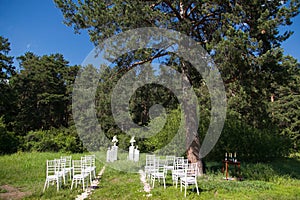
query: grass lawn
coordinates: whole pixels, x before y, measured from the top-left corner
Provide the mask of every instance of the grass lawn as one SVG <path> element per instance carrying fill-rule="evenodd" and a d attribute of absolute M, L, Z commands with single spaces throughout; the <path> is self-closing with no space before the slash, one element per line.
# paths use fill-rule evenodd
<path fill-rule="evenodd" d="M 76 190 L 77 189 L 70 190 L 71 183 L 70 179 L 65 186 L 63 186 L 58 193 L 55 186 L 50 187 L 43 193 L 43 189 L 45 180 L 46 170 L 46 160 L 49 159 L 60 158 L 61 155 L 67 155 L 60 153 L 19 153 L 11 155 L 0 156 L 0 186 L 12 186 L 23 192 L 27 193 L 25 197 L 20 199 L 74 199 L 80 192 L 80 187 Z M 83 156 L 88 154 L 72 154 L 72 159 L 79 159 Z M 101 164 L 97 162 L 97 169 L 100 170 Z M 1 189 L 0 191 L 0 200 L 1 198 Z M 3 195 L 6 192 L 2 192 Z"/>
<path fill-rule="evenodd" d="M 140 180 L 140 175 L 136 173 L 127 173 L 118 171 L 111 168 L 107 167 L 100 181 L 99 188 L 95 190 L 89 198 L 92 199 L 187 199 L 300 199 L 300 160 L 295 158 L 278 160 L 270 163 L 247 164 L 242 162 L 241 170 L 244 181 L 227 181 L 223 179 L 223 175 L 220 171 L 221 167 L 220 163 L 207 162 L 208 171 L 206 175 L 198 178 L 200 192 L 200 196 L 197 195 L 192 186 L 188 189 L 187 198 L 184 198 L 184 192 L 181 193 L 179 188 L 175 188 L 172 184 L 170 175 L 167 180 L 167 187 L 165 190 L 162 185 L 156 184 L 155 188 L 151 190 L 151 196 L 147 197 L 147 193 L 143 191 L 143 186 Z M 0 196 L 9 192 L 7 188 L 8 186 L 16 189 L 24 195 L 17 195 L 13 196 L 18 199 L 73 199 L 82 192 L 81 188 L 70 190 L 70 180 L 58 193 L 54 186 L 47 189 L 45 193 L 42 192 L 45 179 L 46 161 L 48 159 L 58 158 L 62 155 L 67 155 L 60 153 L 16 153 L 18 154 L 0 156 Z M 72 159 L 77 159 L 86 154 L 72 154 Z M 97 162 L 97 170 L 100 171 L 104 164 Z"/>

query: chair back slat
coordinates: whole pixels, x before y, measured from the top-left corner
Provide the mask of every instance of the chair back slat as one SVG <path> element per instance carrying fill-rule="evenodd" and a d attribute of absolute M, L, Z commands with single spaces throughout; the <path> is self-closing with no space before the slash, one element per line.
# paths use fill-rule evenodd
<path fill-rule="evenodd" d="M 61 167 L 60 161 L 59 159 L 55 159 L 53 160 L 47 160 L 47 176 L 54 175 L 58 173 L 60 171 Z"/>
<path fill-rule="evenodd" d="M 61 159 L 65 160 L 65 167 L 68 168 L 72 167 L 72 156 L 61 156 Z"/>

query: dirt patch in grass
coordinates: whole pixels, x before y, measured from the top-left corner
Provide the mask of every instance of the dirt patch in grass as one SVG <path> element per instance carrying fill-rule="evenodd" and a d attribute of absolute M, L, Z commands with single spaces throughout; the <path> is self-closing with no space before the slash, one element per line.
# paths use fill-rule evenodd
<path fill-rule="evenodd" d="M 23 192 L 18 189 L 18 188 L 8 185 L 2 185 L 1 187 L 0 185 L 0 189 L 2 192 L 0 194 L 0 199 L 3 200 L 17 200 L 21 199 L 26 196 L 31 194 L 29 193 L 31 192 Z"/>

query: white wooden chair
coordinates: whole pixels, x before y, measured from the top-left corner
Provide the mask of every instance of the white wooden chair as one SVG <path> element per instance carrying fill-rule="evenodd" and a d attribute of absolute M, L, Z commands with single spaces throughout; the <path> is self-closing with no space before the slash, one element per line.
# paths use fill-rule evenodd
<path fill-rule="evenodd" d="M 90 182 L 91 183 L 92 183 L 92 179 L 96 177 L 96 172 L 95 159 L 95 155 L 90 155 L 82 157 L 81 156 L 81 160 L 84 167 L 84 171 L 89 174 Z"/>
<path fill-rule="evenodd" d="M 56 159 L 60 161 L 60 167 L 58 172 L 55 172 L 59 174 L 59 176 L 61 176 L 63 180 L 63 183 L 66 184 L 66 180 L 68 175 L 68 173 L 66 169 L 66 159 L 61 159 L 63 158 L 59 159 Z"/>
<path fill-rule="evenodd" d="M 72 182 L 71 186 L 71 190 L 73 189 L 73 185 L 75 181 L 75 186 L 77 187 L 78 182 L 83 184 L 82 185 L 83 190 L 87 187 L 88 183 L 89 172 L 88 174 L 84 169 L 84 163 L 83 165 L 82 160 L 73 160 L 72 163 L 73 169 Z M 86 184 L 85 182 L 86 180 Z"/>
<path fill-rule="evenodd" d="M 174 170 L 175 162 L 175 156 L 166 156 L 166 160 L 165 167 L 167 171 L 170 170 L 170 171 Z"/>
<path fill-rule="evenodd" d="M 51 182 L 54 183 L 56 183 L 57 189 L 58 192 L 61 184 L 61 180 L 63 176 L 62 175 L 60 167 L 61 167 L 60 160 L 58 159 L 54 159 L 56 160 L 47 160 L 46 163 L 46 178 L 43 191 L 44 192 L 47 186 L 48 189 L 50 181 Z"/>
<path fill-rule="evenodd" d="M 176 157 L 175 159 L 174 170 L 172 170 L 172 176 L 173 186 L 175 183 L 175 185 L 177 189 L 179 179 L 184 176 L 184 171 L 188 164 L 188 160 L 183 158 L 184 157 Z"/>
<path fill-rule="evenodd" d="M 69 179 L 72 180 L 72 169 L 73 171 L 72 162 L 72 156 L 61 156 L 62 163 L 63 161 L 64 163 L 64 170 L 67 176 L 68 173 L 69 175 Z"/>
<path fill-rule="evenodd" d="M 87 155 L 86 158 L 89 159 L 90 159 L 91 164 L 90 168 L 91 166 L 90 170 L 92 171 L 92 175 L 94 179 L 96 176 L 96 156 L 94 155 Z"/>
<path fill-rule="evenodd" d="M 195 185 L 196 187 L 197 193 L 199 196 L 199 191 L 197 181 L 198 170 L 198 166 L 197 163 L 192 163 L 188 165 L 189 166 L 185 169 L 184 176 L 182 177 L 180 177 L 180 189 L 182 192 L 182 187 L 185 187 L 185 198 L 186 196 L 186 191 L 188 186 L 191 185 Z"/>
<path fill-rule="evenodd" d="M 158 180 L 160 182 L 161 178 L 162 179 L 164 186 L 165 189 L 166 187 L 166 182 L 165 184 L 166 174 L 166 170 L 164 166 L 165 164 L 165 160 L 160 160 L 159 158 L 155 158 L 154 163 L 154 169 L 152 173 L 151 171 L 151 176 L 152 188 L 154 188 L 155 180 Z"/>
<path fill-rule="evenodd" d="M 146 175 L 147 180 L 149 180 L 151 176 L 151 173 L 154 172 L 155 169 L 154 164 L 155 159 L 155 155 L 146 155 L 146 164 L 144 168 L 145 172 L 145 177 Z"/>

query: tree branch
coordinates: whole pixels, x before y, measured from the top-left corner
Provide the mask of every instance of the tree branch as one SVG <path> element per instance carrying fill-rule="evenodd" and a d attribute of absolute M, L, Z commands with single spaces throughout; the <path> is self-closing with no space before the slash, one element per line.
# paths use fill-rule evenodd
<path fill-rule="evenodd" d="M 161 54 L 159 53 L 155 55 L 144 60 L 139 61 L 134 63 L 130 65 L 127 69 L 130 69 L 138 65 L 144 64 L 144 63 L 152 61 L 157 58 L 164 56 L 168 54 L 168 52 Z"/>
<path fill-rule="evenodd" d="M 154 8 L 162 2 L 163 1 L 159 1 L 156 3 L 154 3 L 150 5 L 150 8 L 153 9 Z"/>
<path fill-rule="evenodd" d="M 203 17 L 200 21 L 196 22 L 193 26 L 193 29 L 203 23 L 208 17 L 215 16 L 216 15 L 215 11 L 214 13 L 210 13 Z"/>
<path fill-rule="evenodd" d="M 197 4 L 192 8 L 188 14 L 186 14 L 186 17 L 189 17 L 200 4 L 199 2 L 198 4 Z M 193 3 L 191 3 L 186 9 L 185 13 L 187 13 L 188 9 Z"/>
<path fill-rule="evenodd" d="M 182 19 L 180 13 L 173 7 L 171 2 L 168 0 L 164 0 L 164 1 L 172 10 L 178 19 L 179 20 L 181 21 Z"/>
<path fill-rule="evenodd" d="M 144 60 L 138 61 L 130 65 L 129 66 L 118 71 L 117 73 L 110 77 L 110 79 L 112 79 L 117 75 L 126 70 L 129 70 L 138 65 L 144 64 L 144 63 L 153 61 L 154 59 L 165 56 L 166 54 L 167 56 L 169 52 L 164 52 L 166 53 L 161 54 L 162 51 L 159 52 L 155 55 Z"/>

